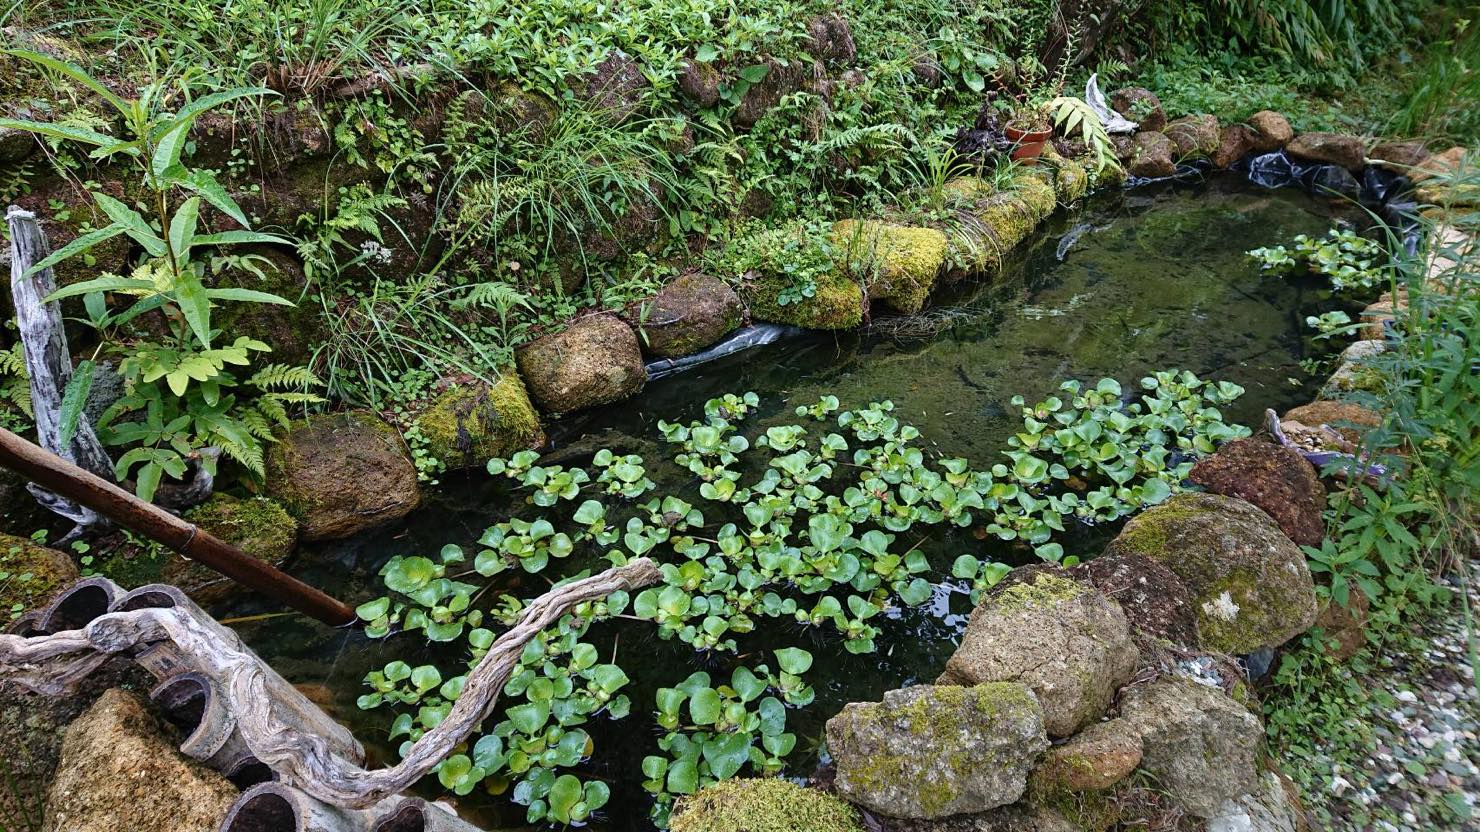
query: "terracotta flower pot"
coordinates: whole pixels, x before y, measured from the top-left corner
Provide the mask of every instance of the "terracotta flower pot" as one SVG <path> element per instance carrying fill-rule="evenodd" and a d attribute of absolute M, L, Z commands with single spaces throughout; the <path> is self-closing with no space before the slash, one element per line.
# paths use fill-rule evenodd
<path fill-rule="evenodd" d="M 1015 161 L 1028 166 L 1036 165 L 1037 160 L 1052 135 L 1052 129 L 1025 129 L 1011 125 L 1007 125 L 1004 132 L 1007 139 L 1013 143 L 1011 158 Z"/>

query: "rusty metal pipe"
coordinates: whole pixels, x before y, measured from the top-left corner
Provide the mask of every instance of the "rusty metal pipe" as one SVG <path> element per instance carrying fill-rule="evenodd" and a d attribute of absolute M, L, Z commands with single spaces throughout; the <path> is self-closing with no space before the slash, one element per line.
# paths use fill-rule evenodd
<path fill-rule="evenodd" d="M 95 511 L 121 526 L 158 542 L 247 587 L 260 592 L 331 626 L 347 626 L 356 620 L 352 607 L 253 557 L 176 516 L 31 443 L 8 430 L 0 429 L 0 465 L 16 472 L 37 485 Z"/>

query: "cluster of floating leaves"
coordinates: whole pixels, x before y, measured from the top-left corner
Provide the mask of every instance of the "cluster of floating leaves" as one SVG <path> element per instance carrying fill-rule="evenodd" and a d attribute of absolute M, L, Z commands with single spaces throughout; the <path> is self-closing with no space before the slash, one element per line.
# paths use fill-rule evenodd
<path fill-rule="evenodd" d="M 965 459 L 937 457 L 918 447 L 919 431 L 899 418 L 888 400 L 849 411 L 832 395 L 794 410 L 798 420 L 745 435 L 740 428 L 761 404 L 756 394 L 728 395 L 706 402 L 703 419 L 684 424 L 659 422 L 659 431 L 675 449 L 673 463 L 696 478 L 698 506 L 674 494 L 645 497 L 656 488 L 642 456 L 601 450 L 587 469 L 540 465 L 533 450 L 489 461 L 488 472 L 512 480 L 531 506 L 549 511 L 531 519 L 514 517 L 487 528 L 472 555 L 449 545 L 436 557 L 395 557 L 381 571 L 389 594 L 358 609 L 372 636 L 419 630 L 431 642 L 465 642 L 471 667 L 525 603 L 505 593 L 484 609 L 473 603 L 483 587 L 460 579 L 511 572 L 542 573 L 574 555 L 584 564 L 599 555 L 616 566 L 643 555 L 659 560 L 662 582 L 631 597 L 619 591 L 600 604 L 583 604 L 530 646 L 505 689 L 505 718 L 437 770 L 444 787 L 462 795 L 481 785 L 527 807 L 529 821 L 582 825 L 610 798 L 606 784 L 569 773 L 594 751 L 584 725 L 597 716 L 620 719 L 631 711 L 620 666 L 597 662 L 595 647 L 583 640 L 591 624 L 620 614 L 653 623 L 659 635 L 711 654 L 738 653 L 739 641 L 767 617 L 830 630 L 851 653 L 876 651 L 876 617 L 893 607 L 919 605 L 933 595 L 926 555 L 901 540 L 905 532 L 942 524 L 975 528 L 1050 562 L 1073 562 L 1053 538 L 1068 522 L 1107 523 L 1177 492 L 1196 458 L 1248 430 L 1225 422 L 1219 408 L 1243 393 L 1235 384 L 1206 382 L 1187 372 L 1164 372 L 1143 379 L 1135 402 L 1110 378 L 1089 387 L 1066 381 L 1055 396 L 1030 405 L 1018 397 L 1023 423 L 998 464 L 976 471 Z M 813 657 L 798 648 L 775 650 L 778 669 L 739 666 L 718 686 L 703 671 L 658 694 L 654 718 L 665 733 L 643 765 L 644 786 L 655 795 L 654 820 L 664 825 L 673 798 L 747 769 L 759 775 L 779 772 L 796 739 L 784 730 L 786 710 L 810 703 L 812 691 L 801 679 Z M 462 677 L 395 661 L 369 676 L 361 708 L 396 707 L 392 736 L 413 741 L 440 721 L 461 692 Z M 974 601 L 1009 569 L 964 553 L 951 566 L 950 575 L 967 583 Z"/>

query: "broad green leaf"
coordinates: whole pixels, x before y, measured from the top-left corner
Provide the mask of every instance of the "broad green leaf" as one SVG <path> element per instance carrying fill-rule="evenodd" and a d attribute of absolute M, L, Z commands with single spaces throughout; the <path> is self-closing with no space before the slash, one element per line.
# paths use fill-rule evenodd
<path fill-rule="evenodd" d="M 232 287 L 206 289 L 206 294 L 209 299 L 242 302 L 296 306 L 293 302 L 274 294 L 241 288 Z"/>
<path fill-rule="evenodd" d="M 814 659 L 808 651 L 793 647 L 787 647 L 774 651 L 779 665 L 782 670 L 793 675 L 800 675 L 806 672 L 812 665 Z"/>
<path fill-rule="evenodd" d="M 167 246 L 150 225 L 136 211 L 120 201 L 106 194 L 94 192 L 93 196 L 102 211 L 114 222 L 123 226 L 126 233 L 143 247 L 151 257 L 164 257 L 167 252 Z"/>
<path fill-rule="evenodd" d="M 231 230 L 197 236 L 194 243 L 199 246 L 214 245 L 265 244 L 288 246 L 294 245 L 293 241 L 277 235 L 259 232 L 240 230 Z"/>
<path fill-rule="evenodd" d="M 38 52 L 20 49 L 6 49 L 3 53 L 17 57 L 68 77 L 98 94 L 114 107 L 122 116 L 129 117 L 131 110 L 130 105 L 123 99 L 80 67 L 72 63 Z"/>
<path fill-rule="evenodd" d="M 180 275 L 175 287 L 175 298 L 184 318 L 203 347 L 210 349 L 210 299 L 198 276 L 188 270 Z"/>
<path fill-rule="evenodd" d="M 69 448 L 83 414 L 83 410 L 91 389 L 96 365 L 91 359 L 81 361 L 74 370 L 65 389 L 58 416 L 59 426 L 59 445 L 64 449 Z"/>
<path fill-rule="evenodd" d="M 95 292 L 152 292 L 155 288 L 154 282 L 147 280 L 109 276 L 81 282 L 60 288 L 44 299 L 48 303 L 79 295 L 83 295 Z"/>
<path fill-rule="evenodd" d="M 102 242 L 124 233 L 128 229 L 123 224 L 113 223 L 105 227 L 80 235 L 26 270 L 22 276 L 28 278 L 42 270 L 50 267 L 77 254 L 82 253 Z M 47 298 L 48 302 L 58 297 L 60 293 L 55 293 Z M 77 283 L 60 291 L 74 290 Z M 71 294 L 83 294 L 84 292 L 71 291 Z"/>
<path fill-rule="evenodd" d="M 750 734 L 737 732 L 724 734 L 703 743 L 703 756 L 713 775 L 722 780 L 733 776 L 748 760 L 752 742 Z"/>
<path fill-rule="evenodd" d="M 712 725 L 717 721 L 720 715 L 722 706 L 721 699 L 717 691 L 711 688 L 702 688 L 694 693 L 689 702 L 689 711 L 692 721 L 697 725 Z"/>
<path fill-rule="evenodd" d="M 19 119 L 0 118 L 0 129 L 12 129 L 59 139 L 82 142 L 90 145 L 102 147 L 118 144 L 118 140 L 114 137 L 81 127 Z"/>
<path fill-rule="evenodd" d="M 189 262 L 189 252 L 193 244 L 199 213 L 200 201 L 199 197 L 192 197 L 180 205 L 170 222 L 168 241 L 177 263 L 181 269 Z"/>
<path fill-rule="evenodd" d="M 199 194 L 206 201 L 245 228 L 249 227 L 250 223 L 240 208 L 215 178 L 214 174 L 204 170 L 195 170 L 185 171 L 181 169 L 172 171 L 167 174 L 171 182 Z"/>

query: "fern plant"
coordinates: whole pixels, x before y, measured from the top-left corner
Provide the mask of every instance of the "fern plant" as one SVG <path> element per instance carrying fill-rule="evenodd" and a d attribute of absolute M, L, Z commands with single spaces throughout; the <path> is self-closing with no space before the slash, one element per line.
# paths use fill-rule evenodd
<path fill-rule="evenodd" d="M 1116 169 L 1120 167 L 1113 144 L 1099 117 L 1084 100 L 1072 96 L 1058 96 L 1045 105 L 1055 128 L 1063 135 L 1073 137 L 1076 131 L 1088 150 L 1094 154 L 1097 174 L 1107 168 Z"/>

